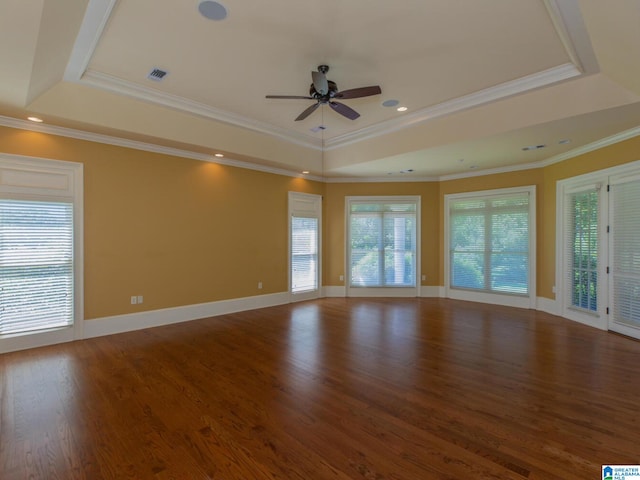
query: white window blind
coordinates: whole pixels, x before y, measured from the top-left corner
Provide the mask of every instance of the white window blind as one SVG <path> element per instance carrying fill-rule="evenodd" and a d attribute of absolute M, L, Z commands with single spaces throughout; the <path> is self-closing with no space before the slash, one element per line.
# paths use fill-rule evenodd
<path fill-rule="evenodd" d="M 350 283 L 351 287 L 416 287 L 416 222 L 417 202 L 353 201 L 349 207 Z"/>
<path fill-rule="evenodd" d="M 293 216 L 291 224 L 291 292 L 296 293 L 318 289 L 318 218 L 313 218 L 297 217 Z"/>
<path fill-rule="evenodd" d="M 525 191 L 501 195 L 479 196 L 464 196 L 450 199 L 449 204 L 449 276 L 451 288 L 475 290 L 490 293 L 506 293 L 527 296 L 529 292 L 530 246 L 529 218 L 530 214 L 529 193 Z"/>
<path fill-rule="evenodd" d="M 64 202 L 25 201 L 0 199 L 0 335 L 48 329 L 73 325 L 73 204 Z"/>
<path fill-rule="evenodd" d="M 612 202 L 612 234 L 613 240 L 612 268 L 613 294 L 613 321 L 634 327 L 640 327 L 640 183 L 640 178 L 633 181 L 625 181 L 611 186 Z"/>
<path fill-rule="evenodd" d="M 564 220 L 565 224 L 565 257 L 568 261 L 567 276 L 566 281 L 569 294 L 567 297 L 572 308 L 584 309 L 596 313 L 598 309 L 598 288 L 599 226 L 599 188 L 591 186 L 582 190 L 568 193 L 565 202 Z"/>

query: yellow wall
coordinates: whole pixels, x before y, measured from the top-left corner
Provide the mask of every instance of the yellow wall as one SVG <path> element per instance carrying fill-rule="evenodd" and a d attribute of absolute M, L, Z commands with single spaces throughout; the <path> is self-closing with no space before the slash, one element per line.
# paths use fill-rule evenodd
<path fill-rule="evenodd" d="M 84 163 L 85 319 L 287 291 L 287 191 L 323 194 L 323 286 L 345 285 L 338 277 L 345 274 L 345 197 L 365 195 L 420 195 L 422 199 L 421 269 L 426 278 L 422 285 L 439 286 L 444 285 L 443 256 L 444 194 L 528 185 L 537 185 L 537 296 L 553 298 L 552 288 L 555 282 L 555 188 L 558 180 L 640 159 L 640 136 L 545 168 L 440 182 L 386 183 L 322 183 L 211 163 L 10 128 L 0 127 L 0 152 Z M 144 305 L 130 305 L 130 295 L 144 295 Z M 263 281 L 263 290 L 257 290 L 257 281 Z"/>
<path fill-rule="evenodd" d="M 0 128 L 0 152 L 84 163 L 84 220 L 85 318 L 90 319 L 113 315 L 264 294 L 287 291 L 287 191 L 322 194 L 323 185 L 316 182 L 182 158 L 8 128 Z M 130 295 L 144 295 L 144 305 L 130 305 Z M 263 281 L 263 289 L 258 291 L 257 282 Z"/>

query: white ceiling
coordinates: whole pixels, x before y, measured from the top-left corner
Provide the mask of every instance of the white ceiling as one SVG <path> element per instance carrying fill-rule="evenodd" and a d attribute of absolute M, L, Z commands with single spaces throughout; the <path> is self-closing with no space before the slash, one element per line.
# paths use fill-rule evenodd
<path fill-rule="evenodd" d="M 326 0 L 321 3 L 304 0 L 220 0 L 229 13 L 225 20 L 213 21 L 200 16 L 197 0 L 5 0 L 0 5 L 0 111 L 6 125 L 33 113 L 44 117 L 46 124 L 205 153 L 224 152 L 228 158 L 297 172 L 305 168 L 325 177 L 414 179 L 435 178 L 517 168 L 562 156 L 613 136 L 634 134 L 640 125 L 640 1 L 620 0 L 604 8 L 600 0 L 410 0 L 383 3 L 376 0 Z M 293 119 L 313 102 L 309 100 L 266 99 L 264 95 L 308 95 L 312 70 L 322 63 L 331 66 L 327 77 L 337 83 L 340 90 L 380 84 L 382 95 L 342 101 L 362 115 L 353 122 L 324 106 L 299 123 Z M 160 83 L 147 78 L 148 72 L 157 67 L 169 72 Z M 383 100 L 397 99 L 407 112 L 382 106 Z M 544 144 L 544 149 L 524 152 L 522 146 Z M 311 131 L 322 124 L 326 130 Z"/>

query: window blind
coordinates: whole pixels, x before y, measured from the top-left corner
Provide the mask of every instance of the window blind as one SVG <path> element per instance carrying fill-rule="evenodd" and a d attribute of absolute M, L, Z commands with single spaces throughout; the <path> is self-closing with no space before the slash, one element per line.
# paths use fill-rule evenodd
<path fill-rule="evenodd" d="M 463 197 L 451 199 L 449 203 L 449 222 L 450 288 L 478 290 L 484 292 L 529 295 L 529 192 L 520 192 L 511 194 L 473 197 Z"/>
<path fill-rule="evenodd" d="M 293 216 L 291 226 L 291 292 L 296 293 L 313 290 L 318 289 L 318 218 L 313 218 L 297 217 Z"/>
<path fill-rule="evenodd" d="M 0 204 L 0 335 L 70 326 L 73 322 L 73 207 L 72 203 L 10 200 L 1 199 Z"/>
<path fill-rule="evenodd" d="M 416 218 L 417 204 L 413 202 L 401 202 L 397 203 L 387 202 L 364 201 L 351 203 L 349 211 L 350 256 L 350 285 L 356 287 L 380 287 L 384 286 L 403 287 L 414 287 L 416 283 Z"/>
<path fill-rule="evenodd" d="M 640 328 L 640 208 L 640 179 L 611 185 L 613 218 L 612 225 L 613 248 L 612 263 L 613 299 L 613 321 Z"/>
<path fill-rule="evenodd" d="M 569 294 L 570 307 L 596 312 L 598 308 L 598 261 L 599 249 L 598 232 L 599 188 L 592 186 L 580 191 L 567 193 L 564 216 L 566 236 L 565 254 L 568 264 L 566 281 Z"/>

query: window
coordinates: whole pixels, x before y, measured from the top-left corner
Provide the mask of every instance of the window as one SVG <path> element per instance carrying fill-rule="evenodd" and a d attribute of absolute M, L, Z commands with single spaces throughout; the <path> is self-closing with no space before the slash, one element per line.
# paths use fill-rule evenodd
<path fill-rule="evenodd" d="M 480 294 L 520 296 L 527 299 L 532 296 L 533 280 L 534 237 L 535 222 L 530 221 L 535 218 L 535 187 L 526 187 L 522 189 L 510 189 L 487 192 L 479 192 L 446 196 L 447 240 L 448 252 L 447 257 L 448 287 L 450 295 L 459 298 L 471 298 L 462 291 L 474 292 Z"/>
<path fill-rule="evenodd" d="M 73 205 L 68 203 L 4 200 L 0 200 L 0 335 L 11 334 L 69 326 L 73 324 Z"/>
<path fill-rule="evenodd" d="M 609 329 L 640 339 L 640 208 L 640 170 L 633 173 L 619 175 L 610 179 L 610 203 L 611 247 L 610 264 L 611 268 L 610 283 L 611 296 L 610 301 L 611 312 Z"/>
<path fill-rule="evenodd" d="M 322 197 L 317 195 L 293 192 L 289 192 L 288 199 L 289 221 L 289 289 L 292 301 L 306 300 L 320 297 L 321 259 L 321 231 Z"/>
<path fill-rule="evenodd" d="M 348 218 L 348 249 L 349 287 L 399 287 L 416 288 L 418 257 L 417 244 L 419 197 L 388 197 L 374 198 L 352 197 L 347 200 Z"/>
<path fill-rule="evenodd" d="M 598 311 L 598 279 L 599 235 L 598 229 L 599 211 L 599 186 L 592 186 L 567 194 L 565 221 L 568 227 L 566 237 L 567 259 L 569 263 L 567 279 L 572 308 L 578 308 L 593 312 Z"/>
<path fill-rule="evenodd" d="M 0 155 L 0 352 L 23 349 L 82 338 L 83 317 L 82 220 L 82 164 L 4 155 Z"/>
<path fill-rule="evenodd" d="M 557 185 L 557 230 L 558 234 L 556 275 L 557 299 L 562 315 L 572 320 L 603 329 L 607 329 L 640 339 L 640 238 L 638 234 L 640 227 L 640 162 L 634 162 L 559 181 Z"/>
<path fill-rule="evenodd" d="M 298 293 L 311 290 L 316 290 L 318 286 L 317 264 L 318 258 L 318 219 L 314 218 L 296 217 L 292 217 L 291 231 L 291 293 Z"/>

